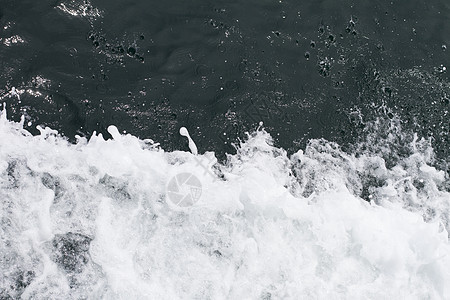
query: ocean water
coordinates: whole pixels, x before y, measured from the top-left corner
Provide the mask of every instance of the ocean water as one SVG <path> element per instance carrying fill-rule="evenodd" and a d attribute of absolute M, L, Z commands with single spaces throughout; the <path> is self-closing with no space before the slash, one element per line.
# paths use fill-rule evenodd
<path fill-rule="evenodd" d="M 0 99 L 7 99 L 10 88 L 15 87 L 21 96 L 21 101 L 9 101 L 7 108 L 11 119 L 17 121 L 25 114 L 27 131 L 37 134 L 36 125 L 50 126 L 74 141 L 77 134 L 89 138 L 95 130 L 110 138 L 107 128 L 112 124 L 143 139 L 150 138 L 160 143 L 166 150 L 188 150 L 185 141 L 178 133 L 179 127 L 186 126 L 202 149 L 214 150 L 222 160 L 226 153 L 234 153 L 232 143 L 263 121 L 277 143 L 291 154 L 304 147 L 310 138 L 325 138 L 343 145 L 353 143 L 361 136 L 360 125 L 354 117 L 359 110 L 365 120 L 377 118 L 375 111 L 385 108 L 400 116 L 406 127 L 425 137 L 432 136 L 438 141 L 433 145 L 440 158 L 449 156 L 449 72 L 450 58 L 447 48 L 450 44 L 449 5 L 445 0 L 421 1 L 365 1 L 357 3 L 350 1 L 175 1 L 164 2 L 127 0 L 116 3 L 101 0 L 25 1 L 2 0 L 0 7 Z"/>
<path fill-rule="evenodd" d="M 449 41 L 450 33 L 450 5 L 445 1 L 360 2 L 342 1 L 123 1 L 119 3 L 99 0 L 25 1 L 0 0 L 0 165 L 0 299 L 450 299 L 450 115 Z"/>

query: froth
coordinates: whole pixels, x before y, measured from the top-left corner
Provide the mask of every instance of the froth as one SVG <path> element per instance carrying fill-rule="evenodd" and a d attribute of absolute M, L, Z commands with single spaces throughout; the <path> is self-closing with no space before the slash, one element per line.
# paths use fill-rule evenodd
<path fill-rule="evenodd" d="M 0 287 L 0 295 L 7 297 L 108 298 L 252 298 L 449 298 L 450 266 L 448 235 L 449 192 L 443 187 L 448 177 L 431 165 L 423 142 L 415 139 L 412 152 L 390 165 L 378 151 L 343 152 L 337 144 L 313 139 L 306 148 L 289 157 L 284 150 L 273 146 L 271 136 L 261 128 L 251 134 L 239 147 L 237 155 L 229 155 L 226 164 L 219 164 L 212 153 L 195 156 L 182 151 L 166 152 L 150 142 L 141 140 L 129 134 L 123 136 L 115 126 L 108 129 L 114 139 L 106 141 L 97 135 L 88 140 L 80 137 L 77 144 L 71 144 L 49 128 L 40 128 L 40 136 L 31 136 L 17 123 L 7 121 L 3 113 L 0 122 L 0 201 L 2 273 L 6 276 Z M 196 177 L 201 185 L 196 185 L 177 181 L 173 193 L 194 193 L 201 187 L 200 197 L 189 206 L 175 207 L 168 196 L 168 183 L 179 174 L 187 172 Z"/>

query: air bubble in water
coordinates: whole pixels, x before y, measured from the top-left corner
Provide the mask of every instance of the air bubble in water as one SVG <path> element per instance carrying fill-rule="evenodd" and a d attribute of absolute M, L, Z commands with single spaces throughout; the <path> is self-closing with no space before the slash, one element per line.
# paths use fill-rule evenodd
<path fill-rule="evenodd" d="M 127 54 L 132 57 L 136 54 L 136 49 L 133 47 L 129 47 L 127 51 Z"/>
<path fill-rule="evenodd" d="M 441 64 L 439 67 L 435 68 L 435 71 L 439 73 L 443 73 L 446 72 L 446 66 L 445 66 Z"/>

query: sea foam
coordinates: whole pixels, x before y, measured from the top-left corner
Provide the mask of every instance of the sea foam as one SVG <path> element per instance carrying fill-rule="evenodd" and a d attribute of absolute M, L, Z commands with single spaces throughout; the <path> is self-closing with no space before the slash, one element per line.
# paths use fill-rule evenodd
<path fill-rule="evenodd" d="M 411 152 L 389 164 L 382 152 L 366 147 L 352 154 L 342 151 L 338 145 L 324 140 L 311 140 L 307 147 L 290 156 L 282 149 L 275 147 L 269 134 L 260 127 L 239 145 L 235 155 L 228 155 L 227 163 L 219 164 L 212 152 L 196 155 L 182 151 L 166 152 L 150 140 L 141 140 L 129 134 L 123 135 L 114 127 L 108 128 L 114 139 L 108 140 L 95 134 L 88 140 L 79 136 L 77 144 L 72 144 L 50 128 L 39 128 L 41 135 L 33 136 L 23 129 L 23 124 L 8 121 L 4 110 L 0 120 L 0 274 L 0 296 L 5 297 L 72 299 L 86 298 L 105 299 L 299 299 L 307 298 L 396 299 L 450 298 L 450 247 L 448 242 L 450 194 L 447 189 L 448 175 L 432 166 L 430 148 L 416 138 L 410 144 Z M 170 181 L 180 174 L 192 174 L 199 182 L 189 205 L 179 206 L 171 200 Z M 181 188 L 174 193 L 193 193 Z M 177 179 L 175 188 L 184 184 Z"/>

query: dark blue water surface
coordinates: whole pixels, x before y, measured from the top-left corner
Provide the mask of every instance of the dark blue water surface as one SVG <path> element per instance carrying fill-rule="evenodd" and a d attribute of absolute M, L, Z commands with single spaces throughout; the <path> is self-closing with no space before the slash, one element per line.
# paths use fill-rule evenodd
<path fill-rule="evenodd" d="M 17 120 L 25 113 L 30 132 L 36 132 L 35 126 L 39 124 L 50 126 L 72 140 L 76 134 L 90 136 L 95 130 L 108 136 L 106 129 L 110 124 L 142 138 L 152 138 L 168 150 L 188 148 L 178 133 L 179 126 L 187 126 L 201 151 L 214 150 L 220 156 L 235 149 L 230 145 L 262 121 L 279 146 L 294 152 L 304 146 L 308 139 L 322 137 L 342 144 L 351 143 L 363 135 L 364 122 L 379 117 L 388 118 L 399 117 L 404 127 L 432 139 L 438 155 L 445 160 L 449 154 L 449 118 L 450 81 L 447 69 L 450 65 L 450 3 L 444 0 L 422 1 L 220 1 L 107 1 L 103 0 L 25 1 L 0 0 L 0 93 L 7 104 L 10 118 Z M 20 92 L 21 100 L 6 95 L 13 86 Z"/>

